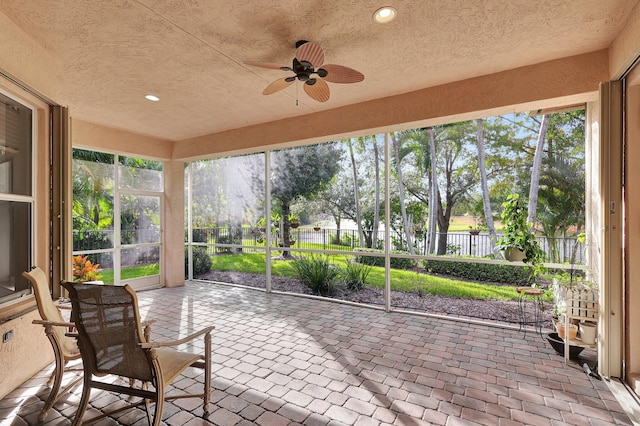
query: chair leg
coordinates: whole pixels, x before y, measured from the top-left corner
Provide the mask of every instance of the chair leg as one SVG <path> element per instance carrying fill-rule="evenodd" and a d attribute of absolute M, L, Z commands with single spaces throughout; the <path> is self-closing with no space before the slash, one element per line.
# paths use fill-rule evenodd
<path fill-rule="evenodd" d="M 48 388 L 52 388 L 51 387 L 54 382 L 55 377 L 57 372 L 57 363 L 56 366 L 52 372 L 46 383 L 46 387 Z"/>
<path fill-rule="evenodd" d="M 164 384 L 158 383 L 156 387 L 156 402 L 154 416 L 152 426 L 159 426 L 161 422 L 162 418 L 163 411 L 164 405 Z M 158 381 L 161 382 L 161 380 Z"/>
<path fill-rule="evenodd" d="M 91 373 L 86 371 L 85 372 L 84 377 L 82 394 L 80 402 L 75 416 L 71 425 L 71 426 L 75 426 L 82 425 L 82 419 L 87 408 L 91 391 Z"/>
<path fill-rule="evenodd" d="M 203 410 L 205 414 L 209 411 L 211 388 L 211 374 L 210 370 L 211 366 L 211 337 L 210 333 L 206 333 L 204 340 L 205 340 L 205 350 L 204 387 L 203 406 Z"/>
<path fill-rule="evenodd" d="M 61 385 L 66 362 L 63 360 L 63 356 L 57 344 L 53 344 L 55 360 L 55 367 L 49 382 L 53 379 L 53 384 L 46 402 L 38 416 L 38 421 L 43 422 L 52 406 L 56 402 Z"/>

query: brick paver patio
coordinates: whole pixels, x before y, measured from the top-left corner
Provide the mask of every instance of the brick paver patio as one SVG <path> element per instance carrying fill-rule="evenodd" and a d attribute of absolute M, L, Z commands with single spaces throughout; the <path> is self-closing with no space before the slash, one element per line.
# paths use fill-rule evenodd
<path fill-rule="evenodd" d="M 138 293 L 143 318 L 157 320 L 152 333 L 155 340 L 172 340 L 182 337 L 204 325 L 214 324 L 213 349 L 213 394 L 209 415 L 204 419 L 200 399 L 185 399 L 165 404 L 163 420 L 166 425 L 353 425 L 582 425 L 632 425 L 605 382 L 588 377 L 577 362 L 565 363 L 541 337 L 533 332 L 523 333 L 513 329 L 398 313 L 387 313 L 376 309 L 216 284 L 188 283 L 185 287 L 147 291 Z M 34 425 L 47 393 L 44 384 L 51 370 L 50 366 L 0 401 L 0 421 L 2 425 Z M 46 420 L 46 425 L 68 425 L 74 414 L 80 391 L 76 390 L 53 407 Z M 102 421 L 98 425 L 147 425 L 144 411 L 136 409 Z M 122 404 L 118 396 L 94 390 L 89 412 Z M 195 370 L 174 383 L 181 389 L 200 383 Z"/>

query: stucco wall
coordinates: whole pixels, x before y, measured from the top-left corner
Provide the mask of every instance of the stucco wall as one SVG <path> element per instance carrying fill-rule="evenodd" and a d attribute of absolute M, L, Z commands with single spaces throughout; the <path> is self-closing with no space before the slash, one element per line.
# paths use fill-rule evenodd
<path fill-rule="evenodd" d="M 38 317 L 34 296 L 27 296 L 16 302 L 0 308 L 0 335 L 13 329 L 14 338 L 6 343 L 0 343 L 0 398 L 32 376 L 53 360 L 53 352 L 41 326 L 33 326 L 30 322 Z M 37 118 L 36 127 L 37 142 L 34 148 L 35 164 L 34 175 L 35 179 L 34 186 L 34 232 L 33 263 L 47 270 L 49 255 L 49 161 L 50 152 L 48 143 L 49 137 L 49 121 L 47 105 L 35 97 L 25 92 L 19 87 L 0 76 L 0 87 L 4 92 L 35 109 Z"/>
<path fill-rule="evenodd" d="M 0 336 L 12 329 L 14 338 L 5 343 L 0 343 L 0 400 L 31 377 L 54 359 L 53 351 L 42 326 L 32 324 L 33 319 L 41 319 L 37 311 L 33 311 L 10 321 L 0 324 Z"/>
<path fill-rule="evenodd" d="M 163 233 L 164 245 L 164 285 L 169 287 L 173 286 L 184 285 L 185 270 L 184 261 L 184 198 L 185 194 L 184 187 L 184 162 L 180 161 L 168 161 L 164 163 L 165 183 L 164 219 L 165 223 L 169 223 L 173 226 L 165 226 L 165 232 Z"/>
<path fill-rule="evenodd" d="M 570 57 L 408 93 L 280 121 L 263 124 L 176 142 L 172 159 L 185 159 L 202 157 L 215 153 L 241 153 L 270 145 L 283 146 L 294 143 L 322 142 L 355 135 L 359 136 L 385 130 L 396 130 L 514 112 L 591 101 L 597 98 L 598 83 L 608 79 L 608 52 L 604 50 Z"/>
<path fill-rule="evenodd" d="M 83 148 L 96 150 L 111 153 L 123 153 L 140 156 L 146 158 L 162 160 L 171 158 L 172 144 L 170 141 L 158 139 L 136 134 L 122 130 L 102 126 L 73 118 L 73 111 L 71 107 L 70 111 L 71 119 L 71 140 L 74 148 Z"/>

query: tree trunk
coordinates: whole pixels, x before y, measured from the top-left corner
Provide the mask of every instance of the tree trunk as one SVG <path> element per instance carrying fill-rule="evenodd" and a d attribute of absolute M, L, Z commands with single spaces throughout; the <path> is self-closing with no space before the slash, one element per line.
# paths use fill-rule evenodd
<path fill-rule="evenodd" d="M 429 255 L 434 253 L 436 242 L 436 230 L 438 210 L 439 205 L 437 201 L 438 195 L 436 151 L 435 146 L 435 138 L 433 128 L 429 127 L 427 130 L 429 138 L 429 147 L 431 170 L 431 186 L 429 194 L 429 211 L 427 235 L 428 249 Z"/>
<path fill-rule="evenodd" d="M 290 247 L 290 221 L 289 223 L 290 206 L 289 202 L 283 202 L 282 207 L 281 232 L 282 232 L 281 239 L 281 243 L 283 248 L 282 252 L 283 258 L 291 258 L 291 252 L 287 250 L 283 250 L 287 247 Z"/>
<path fill-rule="evenodd" d="M 360 247 L 363 247 L 365 242 L 364 237 L 362 226 L 361 214 L 361 210 L 359 196 L 359 191 L 358 178 L 357 167 L 353 147 L 353 141 L 350 139 L 348 143 L 349 150 L 353 173 L 354 191 L 354 199 L 356 211 L 356 219 L 358 230 L 359 239 L 359 243 Z"/>
<path fill-rule="evenodd" d="M 438 213 L 438 227 L 439 231 L 438 236 L 437 250 L 436 255 L 443 255 L 447 254 L 447 243 L 448 231 L 450 223 L 450 219 L 451 211 L 450 203 L 447 203 L 447 207 L 443 209 L 439 190 L 437 195 Z"/>
<path fill-rule="evenodd" d="M 370 241 L 369 248 L 377 248 L 378 235 L 380 216 L 380 158 L 378 146 L 378 142 L 375 136 L 373 141 L 374 161 L 375 183 L 375 193 L 374 216 L 372 230 L 372 235 Z"/>
<path fill-rule="evenodd" d="M 399 155 L 399 149 L 398 142 L 394 134 L 392 137 L 393 146 L 394 150 L 394 154 L 396 162 L 396 170 L 398 182 L 399 195 L 399 199 L 403 223 L 403 226 L 409 251 L 411 255 L 415 255 L 412 236 L 410 231 L 409 226 L 404 199 L 404 187 L 401 167 Z"/>
<path fill-rule="evenodd" d="M 537 208 L 538 192 L 541 165 L 545 138 L 549 122 L 549 115 L 545 114 L 542 119 L 538 136 L 532 169 L 528 209 L 528 222 L 535 224 L 536 212 Z"/>
<path fill-rule="evenodd" d="M 490 244 L 494 253 L 494 257 L 498 255 L 498 251 L 496 247 L 496 242 L 497 240 L 490 201 L 487 178 L 485 158 L 484 139 L 483 119 L 477 119 L 477 138 L 478 164 L 480 173 L 483 204 L 483 209 L 485 220 L 487 226 L 490 239 Z"/>

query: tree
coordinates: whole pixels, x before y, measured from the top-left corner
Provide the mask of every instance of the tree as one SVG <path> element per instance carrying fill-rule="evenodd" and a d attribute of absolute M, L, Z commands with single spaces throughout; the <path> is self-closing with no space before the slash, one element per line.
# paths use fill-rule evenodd
<path fill-rule="evenodd" d="M 404 192 L 405 194 L 402 172 L 400 152 L 400 145 L 408 135 L 407 133 L 399 134 L 395 131 L 391 136 L 395 160 L 399 199 L 402 218 L 403 227 L 409 252 L 414 256 L 415 252 L 413 245 L 413 239 L 411 233 L 411 227 L 408 220 L 404 198 Z"/>
<path fill-rule="evenodd" d="M 380 205 L 381 201 L 380 192 L 380 157 L 378 143 L 378 134 L 372 138 L 372 144 L 374 159 L 373 157 L 374 167 L 374 204 L 373 221 L 371 229 L 372 236 L 369 240 L 367 247 L 371 248 L 375 248 L 376 242 L 378 238 L 378 233 L 380 221 Z"/>
<path fill-rule="evenodd" d="M 545 114 L 540 125 L 531 173 L 531 180 L 529 193 L 528 214 L 528 221 L 535 224 L 536 212 L 538 200 L 538 189 L 540 177 L 540 170 L 542 163 L 544 144 L 545 139 L 549 122 L 549 115 Z"/>
<path fill-rule="evenodd" d="M 482 197 L 483 210 L 485 221 L 489 234 L 491 247 L 496 247 L 496 243 L 497 239 L 494 225 L 491 205 L 490 201 L 486 167 L 485 153 L 484 120 L 478 118 L 477 123 L 477 134 L 478 168 L 479 168 Z"/>
<path fill-rule="evenodd" d="M 559 257 L 559 250 L 557 237 L 580 233 L 585 222 L 585 170 L 584 147 L 585 136 L 584 119 L 584 110 L 559 113 L 551 115 L 547 133 L 547 154 L 544 158 L 540 180 L 539 195 L 541 209 L 536 216 L 542 225 L 542 232 L 549 244 L 552 261 L 567 261 Z"/>
<path fill-rule="evenodd" d="M 88 230 L 113 229 L 113 207 L 114 155 L 78 149 L 73 149 L 73 171 L 72 175 L 73 189 L 73 229 L 77 231 Z"/>
<path fill-rule="evenodd" d="M 358 170 L 355 158 L 353 145 L 353 141 L 351 139 L 346 141 L 349 151 L 352 169 L 353 179 L 353 187 L 354 201 L 356 216 L 356 224 L 357 224 L 360 246 L 364 246 L 364 235 L 362 226 L 362 222 L 360 200 L 359 188 L 358 175 Z"/>
<path fill-rule="evenodd" d="M 427 130 L 429 138 L 430 170 L 431 171 L 430 178 L 430 184 L 429 199 L 428 203 L 429 207 L 428 232 L 427 240 L 429 245 L 428 248 L 428 253 L 431 254 L 434 252 L 436 240 L 436 231 L 438 212 L 437 207 L 438 187 L 437 178 L 436 155 L 435 139 L 433 127 L 429 127 Z"/>
<path fill-rule="evenodd" d="M 437 247 L 437 255 L 446 255 L 447 245 L 447 236 L 453 209 L 455 205 L 468 198 L 470 191 L 476 184 L 478 180 L 476 161 L 472 160 L 473 155 L 469 147 L 474 145 L 475 132 L 473 130 L 473 122 L 469 121 L 441 126 L 439 129 L 441 136 L 436 135 L 436 139 L 440 138 L 438 157 L 439 178 L 437 196 L 439 237 Z"/>
<path fill-rule="evenodd" d="M 303 198 L 312 199 L 329 184 L 338 171 L 342 153 L 335 142 L 331 142 L 316 145 L 304 146 L 274 151 L 271 158 L 271 196 L 274 206 L 274 211 L 279 211 L 282 218 L 282 247 L 290 247 L 290 233 L 289 216 L 291 212 L 291 204 L 297 200 Z M 261 182 L 263 177 L 259 175 L 254 175 L 254 179 Z M 284 251 L 284 257 L 290 257 L 289 251 Z"/>

